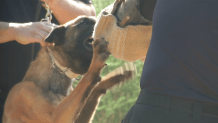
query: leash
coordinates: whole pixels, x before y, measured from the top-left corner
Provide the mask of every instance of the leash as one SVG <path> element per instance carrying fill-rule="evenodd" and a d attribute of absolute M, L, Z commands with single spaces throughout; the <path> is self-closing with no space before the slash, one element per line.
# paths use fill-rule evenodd
<path fill-rule="evenodd" d="M 46 22 L 51 23 L 52 17 L 52 12 L 49 8 L 48 4 L 45 2 L 43 3 L 42 4 L 42 5 L 46 10 L 47 11 L 45 17 L 46 18 L 41 19 L 41 22 Z"/>
<path fill-rule="evenodd" d="M 50 48 L 47 46 L 47 50 L 50 57 L 51 57 L 52 67 L 56 69 L 59 69 L 58 71 L 60 72 L 58 73 L 64 74 L 70 78 L 75 78 L 79 75 L 77 74 L 73 73 L 71 69 L 67 67 L 65 67 L 59 64 L 60 63 L 56 60 L 55 59 Z M 45 8 L 47 12 L 46 13 L 45 18 L 43 18 L 42 17 L 41 22 L 46 22 L 51 23 L 52 17 L 52 12 L 49 8 L 48 4 L 45 2 L 40 4 Z"/>
<path fill-rule="evenodd" d="M 50 57 L 51 57 L 52 67 L 58 70 L 60 72 L 58 73 L 64 74 L 68 77 L 71 78 L 75 78 L 79 76 L 78 74 L 74 73 L 73 73 L 71 69 L 67 67 L 65 67 L 59 64 L 60 63 L 56 60 L 55 59 L 50 48 L 47 45 L 47 50 Z M 51 23 L 52 17 L 52 12 L 49 7 L 47 3 L 46 2 L 42 2 L 40 1 L 38 5 L 36 16 L 40 15 L 39 14 L 39 10 L 40 11 L 42 5 L 46 10 L 47 11 L 45 17 L 46 18 L 43 18 L 39 21 L 44 22 L 46 22 Z M 34 18 L 38 20 L 38 17 Z"/>
<path fill-rule="evenodd" d="M 45 18 L 41 19 L 41 22 L 47 22 L 51 23 L 52 17 L 52 12 L 49 8 L 48 4 L 44 2 L 40 1 L 38 1 L 37 7 L 34 19 L 34 22 L 37 22 L 39 18 L 39 16 L 42 6 L 44 6 L 47 12 L 45 16 Z M 32 44 L 32 48 L 31 52 L 32 56 L 31 57 L 31 61 L 35 60 L 34 59 L 34 46 L 35 46 L 33 42 Z"/>

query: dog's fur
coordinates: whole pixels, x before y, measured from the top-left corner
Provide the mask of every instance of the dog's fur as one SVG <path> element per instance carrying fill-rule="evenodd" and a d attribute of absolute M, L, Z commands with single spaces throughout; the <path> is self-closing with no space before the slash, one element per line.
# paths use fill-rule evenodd
<path fill-rule="evenodd" d="M 78 17 L 78 18 L 63 25 L 55 29 L 46 40 L 48 43 L 54 43 L 54 46 L 45 47 L 41 49 L 36 60 L 32 62 L 22 82 L 19 83 L 12 88 L 7 98 L 4 109 L 3 123 L 74 123 L 86 123 L 90 122 L 93 115 L 98 104 L 98 100 L 102 94 L 106 93 L 107 89 L 126 79 L 130 79 L 132 74 L 130 70 L 122 74 L 118 75 L 102 81 L 98 83 L 101 79 L 99 75 L 105 64 L 105 61 L 109 55 L 107 48 L 108 43 L 102 39 L 96 40 L 91 44 L 86 41 L 92 34 L 95 22 L 95 19 L 88 17 Z M 52 58 L 49 54 L 50 51 L 57 62 L 62 66 L 70 68 L 75 75 L 84 74 L 84 76 L 75 89 L 71 92 L 72 88 L 71 87 L 72 83 L 71 79 L 59 71 L 61 71 L 56 65 L 52 65 Z"/>

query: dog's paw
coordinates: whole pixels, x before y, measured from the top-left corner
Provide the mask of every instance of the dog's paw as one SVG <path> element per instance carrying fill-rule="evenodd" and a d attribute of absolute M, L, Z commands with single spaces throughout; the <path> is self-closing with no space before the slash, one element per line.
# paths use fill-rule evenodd
<path fill-rule="evenodd" d="M 124 71 L 123 73 L 115 75 L 105 80 L 101 81 L 95 89 L 98 94 L 106 94 L 106 92 L 112 88 L 117 86 L 121 86 L 122 84 L 123 83 L 127 81 L 132 79 L 133 77 L 133 71 Z"/>
<path fill-rule="evenodd" d="M 111 52 L 109 52 L 107 47 L 108 47 L 109 42 L 108 42 L 103 39 L 98 39 L 93 42 L 94 54 L 95 59 L 99 61 L 100 62 L 105 62 L 105 60 L 109 57 L 110 53 Z"/>

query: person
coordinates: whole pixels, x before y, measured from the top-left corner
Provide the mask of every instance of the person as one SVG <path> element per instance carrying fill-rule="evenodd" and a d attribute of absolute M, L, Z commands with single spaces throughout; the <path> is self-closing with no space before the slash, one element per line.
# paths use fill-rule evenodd
<path fill-rule="evenodd" d="M 0 121 L 2 121 L 3 109 L 5 100 L 10 89 L 17 83 L 21 81 L 24 76 L 27 69 L 31 61 L 32 55 L 32 43 L 37 42 L 34 46 L 34 57 L 35 57 L 40 48 L 40 43 L 43 47 L 45 45 L 44 40 L 45 38 L 50 32 L 55 25 L 49 23 L 43 22 L 34 22 L 34 19 L 37 7 L 38 0 L 0 0 L 0 12 L 1 10 L 0 17 L 0 71 L 1 69 L 0 76 Z M 95 16 L 95 9 L 93 5 L 91 0 L 41 0 L 47 3 L 52 11 L 53 15 L 52 23 L 59 24 L 63 24 L 70 20 L 75 18 L 80 15 Z M 40 11 L 39 20 L 45 17 L 46 11 L 42 6 Z"/>
<path fill-rule="evenodd" d="M 121 122 L 123 123 L 218 123 L 218 47 L 218 18 L 217 14 L 218 10 L 218 1 L 198 0 L 157 0 L 156 3 L 153 15 L 153 30 L 150 44 L 144 65 L 140 83 L 141 91 L 137 100 Z"/>
<path fill-rule="evenodd" d="M 44 40 L 50 32 L 51 32 L 55 25 L 47 22 L 38 22 L 32 23 L 34 22 L 24 23 L 16 23 L 0 22 L 0 33 L 1 37 L 0 38 L 0 43 L 5 43 L 7 42 L 16 40 L 17 42 L 21 44 L 26 45 L 30 43 L 34 43 L 36 42 L 41 44 L 41 46 L 45 46 L 45 44 Z"/>

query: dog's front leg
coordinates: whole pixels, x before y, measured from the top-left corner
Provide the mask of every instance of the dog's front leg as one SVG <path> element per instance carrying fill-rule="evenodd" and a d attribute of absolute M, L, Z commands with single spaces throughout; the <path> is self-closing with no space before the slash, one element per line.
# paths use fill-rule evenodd
<path fill-rule="evenodd" d="M 103 39 L 99 39 L 99 40 L 94 41 L 93 46 L 94 50 L 93 57 L 92 61 L 87 73 L 84 76 L 80 82 L 77 86 L 71 93 L 71 94 L 64 99 L 61 103 L 62 104 L 58 105 L 52 113 L 52 119 L 54 123 L 71 123 L 75 121 L 84 105 L 88 97 L 92 90 L 97 84 L 101 79 L 100 76 L 99 77 L 101 71 L 105 64 L 105 60 L 108 58 L 110 53 L 108 52 L 107 48 L 108 42 L 104 41 Z"/>
<path fill-rule="evenodd" d="M 115 75 L 113 76 L 108 78 L 106 75 L 107 80 L 103 78 L 103 82 L 102 80 L 93 90 L 87 100 L 81 112 L 80 113 L 79 117 L 76 119 L 75 123 L 91 123 L 95 113 L 97 107 L 99 103 L 102 96 L 103 95 L 105 94 L 107 90 L 120 83 L 121 82 L 128 80 L 131 78 L 132 78 L 132 71 L 126 71 L 122 74 Z"/>

